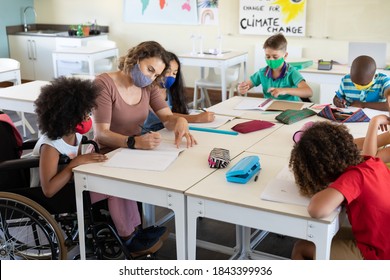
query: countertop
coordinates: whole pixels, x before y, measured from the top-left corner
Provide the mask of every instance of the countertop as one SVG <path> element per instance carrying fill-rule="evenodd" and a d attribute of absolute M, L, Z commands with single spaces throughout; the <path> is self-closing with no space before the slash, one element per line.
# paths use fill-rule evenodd
<path fill-rule="evenodd" d="M 46 31 L 49 33 L 40 33 L 38 32 L 34 33 L 24 32 L 24 28 L 23 25 L 11 26 L 6 26 L 6 31 L 7 35 L 41 36 L 48 37 L 76 38 L 75 39 L 99 36 L 103 35 L 107 35 L 109 32 L 109 26 L 99 26 L 99 30 L 102 32 L 98 35 L 80 36 L 70 36 L 68 33 L 69 26 L 72 24 L 67 25 L 49 24 L 32 24 L 28 26 L 30 31 L 36 31 L 40 30 L 42 31 Z"/>

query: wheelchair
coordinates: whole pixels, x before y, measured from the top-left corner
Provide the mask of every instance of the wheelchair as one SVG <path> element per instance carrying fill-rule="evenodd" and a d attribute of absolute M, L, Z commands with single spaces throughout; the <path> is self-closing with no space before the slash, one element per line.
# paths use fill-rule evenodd
<path fill-rule="evenodd" d="M 47 260 L 68 259 L 68 252 L 78 245 L 78 231 L 74 187 L 72 183 L 66 186 L 52 198 L 45 197 L 40 186 L 30 188 L 30 168 L 39 168 L 39 157 L 20 157 L 23 151 L 33 149 L 37 140 L 28 140 L 23 142 L 19 133 L 8 116 L 0 111 L 0 260 Z M 91 204 L 89 193 L 84 193 L 86 240 L 87 259 L 134 259 L 118 235 L 109 215 L 106 200 Z M 83 144 L 91 144 L 95 146 L 95 150 L 99 151 L 96 143 L 83 137 Z M 137 259 L 154 259 L 156 254 L 149 254 L 137 257 Z M 58 165 L 67 164 L 71 159 L 61 156 Z M 73 259 L 79 259 L 78 253 Z"/>

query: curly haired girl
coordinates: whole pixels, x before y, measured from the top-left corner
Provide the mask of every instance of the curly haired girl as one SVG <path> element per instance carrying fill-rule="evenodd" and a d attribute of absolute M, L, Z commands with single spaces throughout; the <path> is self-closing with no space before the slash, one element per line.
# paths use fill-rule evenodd
<path fill-rule="evenodd" d="M 390 179 L 390 172 L 386 165 L 378 158 L 370 156 L 361 156 L 346 126 L 327 122 L 318 122 L 304 132 L 301 137 L 300 141 L 295 144 L 291 154 L 289 165 L 302 194 L 312 198 L 307 210 L 313 218 L 323 218 L 329 216 L 339 205 L 345 205 L 351 227 L 342 228 L 332 240 L 330 259 L 390 259 L 390 241 L 387 237 L 390 233 L 390 227 L 387 223 L 390 219 L 390 204 L 388 200 L 390 193 L 390 187 L 388 183 Z M 294 246 L 292 253 L 292 259 L 313 259 L 315 252 L 315 245 L 311 242 L 304 240 L 300 240 Z"/>

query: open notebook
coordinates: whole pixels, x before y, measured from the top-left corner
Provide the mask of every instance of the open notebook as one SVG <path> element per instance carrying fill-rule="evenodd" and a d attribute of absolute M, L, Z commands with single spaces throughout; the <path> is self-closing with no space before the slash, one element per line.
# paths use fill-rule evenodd
<path fill-rule="evenodd" d="M 235 108 L 237 110 L 250 110 L 273 111 L 284 111 L 289 109 L 298 110 L 302 109 L 304 105 L 304 103 L 302 102 L 288 101 L 281 100 L 277 100 L 269 98 L 270 99 L 263 100 L 265 99 L 245 99 L 238 104 Z"/>
<path fill-rule="evenodd" d="M 261 195 L 261 199 L 284 203 L 300 205 L 304 206 L 308 206 L 310 199 L 301 195 L 299 192 L 299 189 L 295 182 L 293 175 L 289 169 L 287 164 L 278 174 L 277 176 L 268 183 Z"/>
<path fill-rule="evenodd" d="M 121 148 L 106 162 L 102 165 L 109 167 L 125 168 L 142 170 L 159 171 L 163 171 L 167 169 L 176 159 L 179 155 L 185 148 L 176 148 L 173 143 L 162 142 L 159 147 L 153 150 L 141 150 Z"/>

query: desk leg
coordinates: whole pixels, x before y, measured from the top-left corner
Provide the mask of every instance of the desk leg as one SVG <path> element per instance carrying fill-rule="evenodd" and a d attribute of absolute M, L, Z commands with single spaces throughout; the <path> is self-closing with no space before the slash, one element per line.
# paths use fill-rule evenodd
<path fill-rule="evenodd" d="M 94 66 L 94 61 L 92 57 L 93 56 L 89 56 L 88 62 L 89 64 L 89 74 L 90 76 L 94 76 L 95 75 Z"/>
<path fill-rule="evenodd" d="M 247 79 L 247 64 L 245 60 L 243 63 L 243 69 L 244 73 L 243 71 L 243 78 L 245 82 Z"/>
<path fill-rule="evenodd" d="M 143 219 L 144 219 L 143 223 L 143 227 L 145 228 L 153 225 L 156 223 L 155 212 L 155 206 L 150 204 L 144 203 L 142 203 L 143 211 Z"/>
<path fill-rule="evenodd" d="M 52 56 L 53 64 L 54 74 L 54 78 L 57 78 L 58 76 L 57 60 L 57 58 L 56 54 L 53 53 Z"/>
<path fill-rule="evenodd" d="M 201 216 L 203 217 L 204 216 L 204 212 L 203 201 L 198 198 L 188 197 L 187 198 L 187 235 L 188 259 L 191 260 L 195 260 L 196 258 L 196 253 L 197 231 L 197 218 Z"/>
<path fill-rule="evenodd" d="M 74 174 L 75 186 L 76 199 L 77 215 L 78 224 L 79 236 L 79 241 L 80 257 L 81 261 L 86 259 L 85 240 L 85 233 L 84 228 L 85 230 L 84 221 L 84 214 L 83 197 L 83 193 L 84 189 L 86 186 L 86 181 L 85 183 L 86 178 L 80 174 Z"/>
<path fill-rule="evenodd" d="M 187 228 L 186 220 L 187 214 L 185 197 L 183 193 L 168 193 L 167 198 L 168 199 L 167 204 L 168 208 L 174 211 L 176 241 L 177 255 L 177 260 L 187 260 L 187 233 L 186 226 Z"/>
<path fill-rule="evenodd" d="M 227 68 L 224 66 L 222 66 L 220 70 L 221 70 L 221 96 L 222 102 L 226 100 L 227 99 L 227 95 L 226 78 L 226 74 Z"/>
<path fill-rule="evenodd" d="M 339 228 L 338 219 L 331 224 L 325 224 L 313 223 L 309 222 L 308 227 L 308 238 L 307 240 L 311 241 L 315 244 L 316 248 L 315 258 L 318 260 L 329 260 L 330 256 L 330 249 L 332 240 Z"/>

